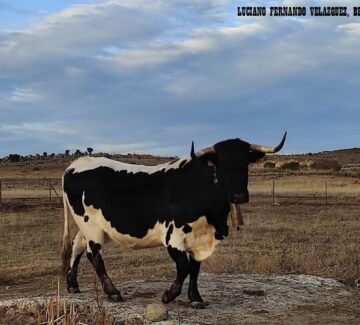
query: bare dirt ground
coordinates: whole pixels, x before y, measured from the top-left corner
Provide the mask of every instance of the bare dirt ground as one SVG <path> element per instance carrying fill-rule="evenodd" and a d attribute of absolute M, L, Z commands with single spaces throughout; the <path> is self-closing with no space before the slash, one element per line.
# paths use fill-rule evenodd
<path fill-rule="evenodd" d="M 344 285 L 333 279 L 327 279 L 313 276 L 297 275 L 275 276 L 276 275 L 202 274 L 201 279 L 200 289 L 208 304 L 206 310 L 194 310 L 189 307 L 184 293 L 174 302 L 166 306 L 168 313 L 167 320 L 158 324 L 290 324 L 360 324 L 360 294 L 358 290 Z M 151 324 L 144 317 L 144 309 L 150 303 L 159 303 L 161 295 L 168 285 L 169 280 L 157 279 L 125 282 L 120 285 L 126 300 L 120 303 L 108 302 L 102 293 L 99 298 L 101 306 L 116 324 Z M 35 305 L 44 304 L 52 295 L 45 294 L 37 297 L 5 300 L 0 303 L 0 309 L 4 310 L 7 315 L 1 324 L 15 324 L 20 320 L 19 313 L 29 310 Z M 86 314 L 96 313 L 98 306 L 97 300 L 93 287 L 84 287 L 81 294 L 63 295 L 62 299 L 75 304 L 79 310 Z M 7 312 L 12 305 L 18 315 Z"/>

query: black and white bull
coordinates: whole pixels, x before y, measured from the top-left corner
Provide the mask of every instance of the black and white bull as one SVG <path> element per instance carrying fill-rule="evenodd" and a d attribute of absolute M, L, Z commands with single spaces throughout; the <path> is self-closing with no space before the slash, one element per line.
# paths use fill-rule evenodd
<path fill-rule="evenodd" d="M 100 253 L 106 239 L 110 239 L 124 246 L 134 248 L 146 248 L 164 245 L 176 265 L 177 274 L 174 282 L 161 298 L 164 303 L 172 301 L 180 294 L 184 280 L 189 275 L 188 297 L 193 308 L 204 308 L 204 303 L 198 291 L 197 282 L 201 262 L 213 253 L 217 244 L 228 235 L 227 219 L 231 209 L 233 225 L 241 224 L 239 204 L 248 202 L 248 165 L 268 153 L 274 153 L 282 149 L 287 133 L 277 147 L 266 147 L 250 144 L 239 139 L 233 139 L 220 142 L 211 147 L 195 153 L 192 145 L 191 157 L 156 166 L 131 165 L 101 157 L 84 157 L 73 162 L 66 170 L 63 177 L 65 219 L 62 257 L 67 279 L 67 288 L 69 292 L 80 292 L 77 280 L 77 272 L 80 259 L 85 250 L 101 282 L 104 291 L 112 301 L 122 301 L 121 295 L 108 276 Z M 68 218 L 70 213 L 80 230 L 70 244 Z"/>

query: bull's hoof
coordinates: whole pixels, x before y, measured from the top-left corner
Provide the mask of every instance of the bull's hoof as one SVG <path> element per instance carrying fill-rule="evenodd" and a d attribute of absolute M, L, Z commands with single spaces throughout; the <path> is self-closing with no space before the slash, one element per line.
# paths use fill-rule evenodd
<path fill-rule="evenodd" d="M 123 299 L 120 293 L 116 293 L 108 295 L 108 297 L 111 301 L 115 302 L 119 302 L 123 301 Z"/>
<path fill-rule="evenodd" d="M 180 295 L 180 293 L 171 291 L 172 290 L 166 290 L 163 295 L 162 297 L 162 301 L 165 305 L 166 304 L 174 300 L 176 300 L 174 299 Z"/>
<path fill-rule="evenodd" d="M 80 293 L 80 291 L 79 287 L 70 287 L 66 289 L 68 290 L 67 291 L 70 293 Z"/>
<path fill-rule="evenodd" d="M 166 304 L 172 301 L 181 294 L 181 292 L 182 284 L 180 284 L 175 281 L 170 287 L 169 289 L 165 291 L 162 297 L 162 302 Z"/>
<path fill-rule="evenodd" d="M 171 296 L 168 290 L 166 290 L 163 295 L 162 297 L 162 301 L 165 305 L 166 304 L 172 301 L 173 299 L 174 301 L 174 297 L 172 297 L 172 294 Z"/>
<path fill-rule="evenodd" d="M 205 309 L 206 305 L 203 301 L 192 301 L 191 303 L 190 301 L 190 306 L 195 309 Z"/>

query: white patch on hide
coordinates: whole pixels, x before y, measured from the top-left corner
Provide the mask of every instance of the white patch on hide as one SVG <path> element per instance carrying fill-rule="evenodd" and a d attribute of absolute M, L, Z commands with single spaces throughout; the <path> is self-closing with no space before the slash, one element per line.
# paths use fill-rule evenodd
<path fill-rule="evenodd" d="M 121 171 L 125 170 L 129 173 L 137 173 L 141 172 L 143 173 L 152 174 L 157 172 L 161 170 L 167 171 L 171 169 L 176 169 L 180 168 L 180 164 L 183 162 L 182 166 L 189 162 L 192 158 L 183 158 L 173 163 L 169 162 L 164 164 L 154 166 L 150 166 L 129 164 L 110 159 L 103 157 L 81 157 L 72 163 L 66 170 L 74 169 L 74 173 L 80 173 L 88 170 L 92 170 L 101 167 L 107 167 L 115 171 Z"/>
<path fill-rule="evenodd" d="M 185 243 L 186 251 L 197 261 L 201 261 L 205 259 L 211 255 L 215 250 L 216 246 L 220 241 L 215 238 L 215 233 L 216 231 L 213 225 L 208 224 L 207 220 L 205 215 L 194 222 L 189 224 L 192 228 L 191 232 L 187 233 L 185 237 Z"/>
<path fill-rule="evenodd" d="M 186 250 L 185 245 L 185 234 L 182 229 L 182 228 L 183 227 L 179 228 L 176 227 L 174 222 L 170 222 L 173 226 L 173 230 L 170 236 L 170 239 L 168 243 L 168 246 L 170 246 L 173 248 L 175 248 L 180 251 L 184 251 Z"/>
<path fill-rule="evenodd" d="M 72 267 L 76 258 L 79 254 L 83 253 L 86 248 L 86 241 L 81 231 L 78 231 L 73 241 L 71 258 L 70 261 L 70 267 Z"/>

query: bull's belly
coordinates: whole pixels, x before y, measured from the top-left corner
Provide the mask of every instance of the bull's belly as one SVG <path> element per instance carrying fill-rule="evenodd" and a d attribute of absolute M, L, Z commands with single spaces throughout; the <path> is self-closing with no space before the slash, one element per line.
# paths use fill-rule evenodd
<path fill-rule="evenodd" d="M 89 222 L 84 226 L 88 229 L 83 229 L 92 232 L 96 231 L 96 229 L 104 233 L 105 237 L 104 239 L 108 238 L 118 244 L 127 247 L 136 249 L 145 248 L 157 247 L 162 245 L 165 241 L 166 232 L 166 228 L 164 224 L 159 222 L 156 223 L 153 228 L 150 228 L 147 232 L 144 237 L 141 238 L 129 235 L 130 234 L 121 233 L 121 230 L 117 229 L 111 225 L 111 222 L 105 219 L 100 209 L 96 209 L 91 206 L 84 205 L 86 215 L 90 216 L 89 217 Z M 93 231 L 89 228 L 95 229 Z"/>
<path fill-rule="evenodd" d="M 214 252 L 216 247 L 220 241 L 215 238 L 215 226 L 208 224 L 205 215 L 188 225 L 192 228 L 190 232 L 185 232 L 183 229 L 185 225 L 177 228 L 173 222 L 164 223 L 157 222 L 154 227 L 149 229 L 144 237 L 140 238 L 121 233 L 118 229 L 112 227 L 110 222 L 106 220 L 100 210 L 84 205 L 86 214 L 90 216 L 89 221 L 83 230 L 87 230 L 92 232 L 90 228 L 101 230 L 113 241 L 123 246 L 135 249 L 158 247 L 159 246 L 170 246 L 181 251 L 185 251 L 191 255 L 196 261 L 202 261 L 210 256 Z M 168 229 L 172 226 L 172 231 L 168 235 Z"/>
<path fill-rule="evenodd" d="M 136 249 L 149 248 L 163 246 L 170 246 L 181 251 L 185 251 L 191 255 L 196 261 L 202 261 L 212 255 L 220 241 L 215 238 L 215 230 L 214 226 L 208 224 L 205 217 L 201 217 L 200 219 L 190 224 L 192 231 L 188 233 L 183 232 L 183 227 L 178 228 L 174 227 L 166 243 L 166 235 L 172 222 L 166 227 L 164 223 L 157 222 L 153 228 L 149 229 L 146 235 L 141 238 L 134 237 L 127 234 L 123 234 L 110 226 L 108 221 L 106 226 L 103 226 L 104 231 L 111 240 L 118 244 L 129 248 Z"/>
<path fill-rule="evenodd" d="M 131 248 L 135 249 L 150 248 L 162 246 L 164 243 L 164 241 L 166 230 L 164 225 L 157 222 L 153 228 L 148 230 L 147 234 L 141 238 L 134 237 L 127 234 L 123 234 L 119 232 L 113 228 L 109 229 L 104 229 L 106 234 L 111 240 L 120 245 Z"/>

